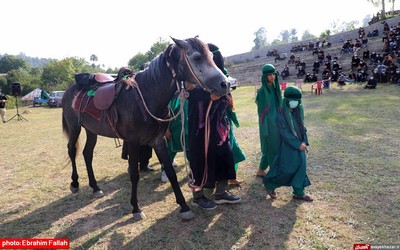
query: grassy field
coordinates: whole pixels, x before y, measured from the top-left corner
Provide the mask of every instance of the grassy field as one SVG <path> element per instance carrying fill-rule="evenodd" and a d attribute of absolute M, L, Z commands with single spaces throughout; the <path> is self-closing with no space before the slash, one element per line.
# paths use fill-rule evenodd
<path fill-rule="evenodd" d="M 243 203 L 235 205 L 219 205 L 216 210 L 208 211 L 192 208 L 197 218 L 188 222 L 180 221 L 179 210 L 169 183 L 160 183 L 160 167 L 154 156 L 151 163 L 157 171 L 141 174 L 139 185 L 139 201 L 148 218 L 134 223 L 131 213 L 129 177 L 126 172 L 127 162 L 120 158 L 121 148 L 116 148 L 113 138 L 99 138 L 95 151 L 94 164 L 95 173 L 100 186 L 106 194 L 104 198 L 94 199 L 89 185 L 82 155 L 78 156 L 81 191 L 76 194 L 70 193 L 69 187 L 71 171 L 67 156 L 66 140 L 61 130 L 61 109 L 50 109 L 46 107 L 20 108 L 20 112 L 29 122 L 14 120 L 0 125 L 1 148 L 0 165 L 1 180 L 0 191 L 0 238 L 11 237 L 63 237 L 70 239 L 71 249 L 353 249 L 353 243 L 400 243 L 400 186 L 399 182 L 400 138 L 400 87 L 382 84 L 375 90 L 364 90 L 361 85 L 348 85 L 341 89 L 334 86 L 320 96 L 310 95 L 310 85 L 303 85 L 304 94 L 305 120 L 310 141 L 308 160 L 308 172 L 312 185 L 306 190 L 316 198 L 312 204 L 292 200 L 290 187 L 278 189 L 278 199 L 272 202 L 267 197 L 261 178 L 255 176 L 260 157 L 254 86 L 243 86 L 232 92 L 241 127 L 234 129 L 237 139 L 248 159 L 239 165 L 238 177 L 246 182 L 240 187 L 231 186 L 231 192 L 242 196 Z M 191 202 L 191 193 L 185 177 L 187 173 L 183 160 L 182 154 L 178 154 L 177 174 L 187 201 Z M 15 114 L 17 110 L 8 110 L 8 119 Z M 81 136 L 81 146 L 85 137 L 84 132 Z"/>

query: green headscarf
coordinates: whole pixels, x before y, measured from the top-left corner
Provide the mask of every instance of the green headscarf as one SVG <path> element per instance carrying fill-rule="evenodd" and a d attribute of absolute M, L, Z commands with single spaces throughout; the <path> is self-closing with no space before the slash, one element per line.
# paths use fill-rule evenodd
<path fill-rule="evenodd" d="M 288 86 L 284 92 L 284 97 L 282 103 L 282 109 L 285 115 L 287 121 L 293 134 L 296 136 L 298 136 L 294 128 L 294 126 L 292 122 L 291 113 L 289 105 L 289 101 L 299 101 L 298 107 L 297 107 L 293 110 L 298 110 L 300 116 L 301 126 L 302 133 L 304 133 L 304 112 L 301 100 L 302 96 L 302 92 L 301 91 L 298 87 L 292 86 Z"/>
<path fill-rule="evenodd" d="M 279 81 L 279 74 L 276 70 L 274 66 L 270 64 L 265 64 L 262 69 L 262 77 L 261 75 L 262 86 L 264 86 L 267 91 L 270 92 L 269 88 L 266 86 L 268 86 L 267 77 L 268 74 L 275 73 L 275 75 L 274 88 L 277 93 L 279 103 L 283 102 L 282 101 L 282 96 Z"/>

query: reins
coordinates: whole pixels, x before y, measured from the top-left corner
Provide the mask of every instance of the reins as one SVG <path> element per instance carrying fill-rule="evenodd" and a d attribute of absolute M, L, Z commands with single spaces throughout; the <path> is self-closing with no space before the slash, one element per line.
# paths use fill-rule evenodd
<path fill-rule="evenodd" d="M 196 192 L 201 190 L 206 183 L 208 178 L 208 149 L 209 145 L 210 129 L 210 124 L 209 113 L 213 102 L 211 99 L 208 105 L 206 115 L 205 126 L 204 130 L 205 130 L 204 142 L 204 146 L 205 152 L 204 151 L 205 157 L 205 165 L 204 169 L 203 176 L 201 183 L 199 186 L 194 185 L 195 181 L 193 177 L 193 173 L 191 171 L 191 175 L 189 179 L 189 187 L 192 188 L 193 192 Z M 185 165 L 186 163 L 186 157 L 185 159 Z"/>
<path fill-rule="evenodd" d="M 128 85 L 137 89 L 138 92 L 146 111 L 152 118 L 160 122 L 168 122 L 174 120 L 181 114 L 181 110 L 175 115 L 172 116 L 172 117 L 165 119 L 157 117 L 151 113 L 147 105 L 141 92 L 137 82 L 136 82 L 135 78 L 130 78 L 129 84 L 127 81 L 127 83 Z M 177 88 L 180 89 L 181 89 L 180 92 L 179 96 L 186 98 L 188 97 L 188 93 L 184 88 L 180 88 L 178 82 L 176 81 Z"/>
<path fill-rule="evenodd" d="M 132 87 L 134 87 L 137 89 L 146 111 L 152 118 L 160 122 L 168 122 L 176 119 L 183 111 L 183 109 L 179 109 L 181 110 L 175 115 L 167 119 L 159 118 L 152 114 L 148 108 L 137 82 L 136 82 L 135 78 L 131 77 L 130 76 L 129 81 L 127 78 L 127 84 Z M 166 60 L 167 67 L 170 69 L 173 76 L 173 80 L 175 80 L 177 87 L 178 91 L 180 88 L 180 92 L 179 97 L 182 99 L 187 99 L 188 95 L 189 95 L 188 92 L 184 89 L 183 84 L 179 86 L 178 82 L 175 78 L 176 74 L 175 70 L 170 67 L 170 63 Z M 205 89 L 203 84 L 198 77 L 197 77 L 192 68 L 187 57 L 187 55 L 184 49 L 182 47 L 181 51 L 186 64 L 191 74 L 199 85 L 204 89 Z"/>

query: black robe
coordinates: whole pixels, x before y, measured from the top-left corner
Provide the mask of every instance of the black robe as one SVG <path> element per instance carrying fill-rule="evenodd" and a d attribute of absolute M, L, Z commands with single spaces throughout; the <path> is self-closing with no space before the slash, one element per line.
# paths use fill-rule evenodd
<path fill-rule="evenodd" d="M 234 166 L 234 160 L 232 150 L 229 144 L 229 121 L 226 116 L 226 109 L 228 105 L 228 101 L 226 97 L 222 97 L 218 100 L 213 102 L 209 115 L 210 123 L 210 132 L 208 152 L 207 157 L 208 161 L 208 172 L 207 181 L 204 186 L 206 188 L 215 188 L 215 181 L 236 179 L 236 174 Z M 189 91 L 188 118 L 188 130 L 189 142 L 190 164 L 195 180 L 195 185 L 199 186 L 202 182 L 205 166 L 205 125 L 207 108 L 210 101 L 210 94 L 198 88 Z"/>

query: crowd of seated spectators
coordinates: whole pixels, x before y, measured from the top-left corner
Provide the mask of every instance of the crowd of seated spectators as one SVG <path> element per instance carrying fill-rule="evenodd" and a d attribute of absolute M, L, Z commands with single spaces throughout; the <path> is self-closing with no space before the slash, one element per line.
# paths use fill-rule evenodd
<path fill-rule="evenodd" d="M 294 44 L 287 62 L 281 72 L 281 77 L 285 79 L 290 76 L 290 72 L 289 65 L 293 64 L 296 70 L 295 74 L 297 78 L 310 83 L 322 80 L 325 88 L 329 88 L 331 82 L 338 82 L 338 85 L 343 86 L 347 83 L 356 82 L 366 82 L 372 78 L 378 83 L 389 82 L 400 84 L 400 70 L 399 66 L 400 60 L 400 22 L 395 26 L 390 27 L 384 20 L 382 23 L 382 34 L 381 38 L 383 43 L 382 50 L 370 51 L 368 47 L 368 38 L 373 37 L 377 37 L 381 34 L 376 26 L 372 32 L 365 33 L 364 28 L 360 27 L 356 38 L 341 41 L 343 44 L 339 54 L 343 54 L 352 53 L 350 64 L 352 69 L 348 72 L 344 72 L 341 64 L 337 56 L 333 56 L 328 52 L 323 49 L 332 46 L 328 39 L 320 41 Z M 312 56 L 316 57 L 314 63 L 308 68 L 300 54 L 305 51 L 312 51 Z M 275 49 L 267 52 L 267 56 L 280 57 L 280 53 Z"/>

